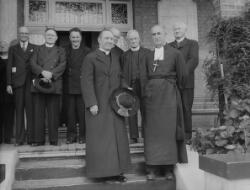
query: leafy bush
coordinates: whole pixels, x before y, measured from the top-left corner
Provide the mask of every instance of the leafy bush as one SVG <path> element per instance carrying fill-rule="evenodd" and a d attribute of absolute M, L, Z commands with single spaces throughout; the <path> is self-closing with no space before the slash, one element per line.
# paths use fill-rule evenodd
<path fill-rule="evenodd" d="M 191 146 L 197 151 L 202 154 L 221 153 L 227 153 L 232 151 L 241 152 L 246 152 L 249 141 L 250 117 L 250 100 L 246 99 L 247 100 L 233 99 L 227 111 L 225 111 L 225 117 L 226 121 L 225 125 L 221 126 L 216 126 L 212 128 L 205 130 L 200 129 L 196 130 L 193 138 Z"/>
<path fill-rule="evenodd" d="M 227 94 L 228 108 L 224 112 L 225 123 L 221 126 L 217 125 L 210 129 L 206 130 L 200 129 L 196 130 L 191 144 L 193 148 L 202 154 L 236 152 L 245 152 L 248 145 L 248 132 L 250 128 L 250 16 L 250 12 L 247 12 L 245 16 L 241 17 L 232 18 L 225 20 L 218 20 L 211 29 L 207 38 L 215 44 L 215 52 L 212 57 L 206 59 L 204 63 L 204 71 L 206 78 L 208 89 L 214 93 L 218 93 L 218 89 Z M 224 77 L 222 77 L 221 67 L 223 69 Z"/>

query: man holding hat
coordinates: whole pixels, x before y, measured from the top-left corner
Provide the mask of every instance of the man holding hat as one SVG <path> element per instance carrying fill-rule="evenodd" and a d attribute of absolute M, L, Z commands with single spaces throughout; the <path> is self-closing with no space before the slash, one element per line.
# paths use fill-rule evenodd
<path fill-rule="evenodd" d="M 147 79 L 147 75 L 146 68 L 147 57 L 150 53 L 150 50 L 147 49 L 140 46 L 140 38 L 139 33 L 135 30 L 131 30 L 127 32 L 127 38 L 130 49 L 123 54 L 122 57 L 122 62 L 123 70 L 122 74 L 123 78 L 122 82 L 124 87 L 126 87 L 132 90 L 136 93 L 140 100 L 141 100 L 142 100 L 143 89 L 143 85 L 144 86 Z M 130 137 L 132 143 L 136 143 L 139 136 L 138 127 L 138 119 L 137 114 L 133 116 L 128 118 L 129 123 Z M 143 109 L 143 105 L 142 101 L 140 105 L 141 109 L 140 110 L 142 118 L 142 126 L 143 124 L 143 119 L 144 121 L 143 114 L 144 110 Z"/>
<path fill-rule="evenodd" d="M 34 137 L 35 139 L 33 145 L 36 146 L 45 144 L 45 114 L 47 109 L 49 141 L 51 145 L 57 145 L 58 141 L 59 114 L 60 110 L 60 96 L 62 93 L 62 75 L 65 69 L 66 63 L 65 53 L 64 49 L 59 47 L 55 45 L 57 38 L 57 33 L 53 28 L 48 28 L 45 32 L 45 44 L 39 47 L 35 52 L 31 60 L 31 64 L 32 72 L 34 76 L 32 82 L 32 86 L 31 91 L 33 92 L 34 104 L 34 122 L 35 130 Z"/>
<path fill-rule="evenodd" d="M 86 117 L 86 173 L 88 177 L 95 178 L 104 178 L 107 180 L 118 182 L 123 182 L 127 180 L 122 174 L 127 171 L 130 164 L 128 138 L 126 128 L 124 122 L 124 118 L 114 112 L 111 107 L 110 99 L 113 91 L 119 87 L 120 87 L 120 64 L 119 55 L 112 49 L 113 45 L 113 34 L 108 30 L 103 30 L 98 37 L 99 48 L 87 55 L 84 60 L 82 67 L 81 80 L 81 88 L 86 109 L 85 115 Z"/>
<path fill-rule="evenodd" d="M 15 45 L 10 47 L 9 50 L 7 70 L 7 92 L 14 95 L 15 101 L 15 105 L 16 115 L 15 113 L 16 121 L 15 135 L 16 141 L 16 145 L 21 145 L 25 143 L 26 139 L 25 120 L 26 115 L 27 127 L 27 141 L 30 145 L 33 141 L 33 119 L 32 100 L 31 91 L 30 93 L 31 77 L 30 60 L 35 50 L 36 46 L 30 43 L 29 42 L 29 31 L 27 27 L 22 26 L 18 30 L 18 36 L 19 42 Z"/>

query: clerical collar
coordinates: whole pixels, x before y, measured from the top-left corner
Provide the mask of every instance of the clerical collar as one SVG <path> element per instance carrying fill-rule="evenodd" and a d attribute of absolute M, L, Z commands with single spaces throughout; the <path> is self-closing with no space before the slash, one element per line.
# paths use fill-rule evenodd
<path fill-rule="evenodd" d="M 179 39 L 176 39 L 177 43 L 181 43 L 185 38 L 186 37 L 183 37 Z"/>
<path fill-rule="evenodd" d="M 132 49 L 130 50 L 134 52 L 135 51 L 139 51 L 140 47 L 139 45 L 138 47 L 134 48 L 133 47 L 129 48 Z"/>
<path fill-rule="evenodd" d="M 25 42 L 21 41 L 20 40 L 20 44 L 21 48 L 25 47 L 25 49 L 27 49 L 28 43 L 28 41 L 23 41 Z"/>
<path fill-rule="evenodd" d="M 98 49 L 106 54 L 104 55 L 109 55 L 110 51 L 105 50 L 101 48 Z"/>
<path fill-rule="evenodd" d="M 54 46 L 56 44 L 51 44 L 45 43 L 45 46 L 50 48 Z"/>
<path fill-rule="evenodd" d="M 163 46 L 159 48 L 155 48 L 154 55 L 154 61 L 157 60 L 164 60 L 164 47 Z"/>

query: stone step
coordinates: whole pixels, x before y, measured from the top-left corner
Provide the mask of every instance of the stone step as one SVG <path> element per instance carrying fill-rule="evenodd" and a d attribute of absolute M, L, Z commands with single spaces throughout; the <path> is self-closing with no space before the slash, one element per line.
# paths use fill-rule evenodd
<path fill-rule="evenodd" d="M 16 167 L 15 178 L 17 181 L 26 180 L 49 179 L 61 178 L 78 177 L 85 176 L 86 168 L 85 170 L 86 163 L 84 157 L 77 157 L 79 158 L 75 158 L 59 159 L 57 158 L 41 160 L 37 159 L 33 160 L 29 159 L 21 160 Z M 145 168 L 144 159 L 143 155 L 139 155 L 135 156 L 132 156 L 132 166 L 128 173 L 136 173 L 141 175 L 145 175 Z"/>
<path fill-rule="evenodd" d="M 39 146 L 33 147 L 29 145 L 25 145 L 16 147 L 17 149 L 19 158 L 32 158 L 51 157 L 65 157 L 80 156 L 84 156 L 86 152 L 85 153 L 86 148 L 85 144 L 74 143 L 72 144 L 67 144 L 62 141 L 65 139 L 60 139 L 58 146 L 44 145 L 46 146 Z M 135 144 L 130 144 L 130 153 L 133 154 L 139 153 L 143 153 L 144 147 L 143 148 L 143 143 L 137 143 Z"/>
<path fill-rule="evenodd" d="M 139 190 L 176 190 L 176 180 L 168 181 L 163 179 L 154 181 L 147 181 L 145 176 L 140 176 L 136 174 L 127 174 L 128 181 L 126 183 L 116 184 L 110 184 L 103 182 L 99 182 L 83 177 L 64 178 L 56 179 L 29 180 L 15 181 L 13 186 L 13 190 L 84 190 Z"/>

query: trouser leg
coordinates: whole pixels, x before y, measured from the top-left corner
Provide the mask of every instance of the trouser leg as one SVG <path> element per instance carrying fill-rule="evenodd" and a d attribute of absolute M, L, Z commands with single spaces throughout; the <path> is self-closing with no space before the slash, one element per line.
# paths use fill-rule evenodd
<path fill-rule="evenodd" d="M 34 143 L 41 143 L 41 144 L 45 143 L 45 112 L 46 104 L 45 106 L 46 101 L 45 100 L 45 94 L 33 93 L 34 111 L 33 109 L 34 132 L 33 130 L 34 138 Z"/>
<path fill-rule="evenodd" d="M 24 87 L 21 87 L 14 89 L 15 104 L 16 126 L 15 134 L 16 142 L 17 144 L 21 144 L 25 142 L 25 133 L 24 116 L 24 92 L 25 88 Z"/>
<path fill-rule="evenodd" d="M 49 139 L 50 143 L 57 143 L 58 141 L 58 133 L 60 109 L 60 95 L 48 94 L 50 95 L 46 95 L 47 108 L 48 116 L 48 127 Z"/>
<path fill-rule="evenodd" d="M 84 102 L 81 95 L 76 95 L 76 101 L 77 113 L 79 120 L 79 139 L 81 140 L 85 140 L 85 132 L 86 128 L 85 117 L 85 107 Z"/>

